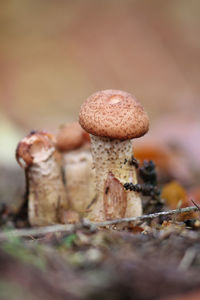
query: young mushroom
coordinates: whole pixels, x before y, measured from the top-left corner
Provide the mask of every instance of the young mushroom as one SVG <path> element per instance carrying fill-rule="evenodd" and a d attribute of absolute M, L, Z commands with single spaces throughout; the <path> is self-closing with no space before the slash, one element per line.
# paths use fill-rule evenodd
<path fill-rule="evenodd" d="M 90 139 L 88 133 L 83 130 L 78 122 L 73 122 L 62 126 L 59 131 L 56 138 L 56 146 L 58 150 L 62 153 L 62 162 L 66 184 L 66 190 L 70 207 L 73 210 L 80 214 L 84 214 L 88 206 L 93 200 L 96 194 L 95 173 L 93 166 L 93 162 L 90 147 Z"/>
<path fill-rule="evenodd" d="M 28 206 L 28 213 L 29 223 L 33 226 L 40 226 L 58 223 L 60 223 L 60 218 L 63 210 L 66 210 L 68 205 L 64 184 L 62 178 L 61 169 L 54 144 L 55 140 L 52 134 L 42 131 L 32 132 L 19 142 L 16 151 L 16 159 L 20 166 L 25 169 L 27 190 Z"/>
<path fill-rule="evenodd" d="M 91 220 L 96 221 L 102 221 L 106 219 L 120 218 L 125 217 L 138 216 L 142 214 L 142 205 L 140 197 L 138 193 L 131 191 L 126 191 L 123 186 L 127 182 L 137 183 L 135 167 L 132 163 L 133 158 L 132 147 L 132 143 L 131 139 L 141 137 L 148 131 L 149 123 L 148 117 L 140 103 L 130 94 L 119 90 L 104 90 L 96 93 L 89 97 L 81 107 L 79 118 L 80 125 L 91 135 L 91 146 L 96 174 L 96 178 L 97 198 L 91 207 L 87 217 Z"/>

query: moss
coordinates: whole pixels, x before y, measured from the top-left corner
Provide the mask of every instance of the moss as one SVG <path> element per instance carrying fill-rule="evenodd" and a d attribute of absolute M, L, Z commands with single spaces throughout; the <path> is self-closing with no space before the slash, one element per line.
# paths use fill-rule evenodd
<path fill-rule="evenodd" d="M 61 247 L 71 248 L 76 240 L 77 239 L 77 235 L 73 233 L 74 234 L 71 234 L 65 238 L 64 238 L 62 242 Z"/>
<path fill-rule="evenodd" d="M 36 249 L 34 250 L 35 252 L 33 253 L 32 249 L 27 248 L 20 239 L 15 237 L 16 238 L 11 238 L 0 246 L 2 250 L 3 250 L 10 255 L 15 258 L 16 258 L 24 263 L 30 264 L 38 268 L 42 271 L 45 271 L 46 269 L 46 263 L 44 258 L 42 257 L 40 252 L 38 250 L 40 249 Z"/>

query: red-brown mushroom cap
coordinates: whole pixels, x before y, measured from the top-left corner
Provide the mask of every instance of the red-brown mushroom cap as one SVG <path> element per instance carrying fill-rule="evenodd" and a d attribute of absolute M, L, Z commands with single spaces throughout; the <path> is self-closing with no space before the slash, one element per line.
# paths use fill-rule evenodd
<path fill-rule="evenodd" d="M 58 150 L 62 152 L 72 150 L 80 147 L 85 142 L 88 137 L 86 138 L 86 134 L 88 136 L 88 133 L 84 131 L 78 122 L 72 122 L 74 123 L 65 124 L 62 126 L 61 126 L 56 138 L 56 146 Z"/>
<path fill-rule="evenodd" d="M 106 90 L 97 92 L 89 97 L 83 104 L 80 111 L 79 118 L 79 122 L 84 129 L 88 132 L 96 136 L 108 137 L 112 139 L 118 139 L 123 140 L 135 138 L 142 136 L 148 131 L 149 125 L 149 120 L 147 115 L 140 103 L 129 93 L 117 90 Z"/>

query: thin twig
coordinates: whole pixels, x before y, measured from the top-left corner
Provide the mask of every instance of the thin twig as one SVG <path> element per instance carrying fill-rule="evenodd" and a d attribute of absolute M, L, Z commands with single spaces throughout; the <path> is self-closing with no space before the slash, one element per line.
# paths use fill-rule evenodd
<path fill-rule="evenodd" d="M 56 224 L 58 225 L 53 225 L 42 227 L 33 228 L 23 229 L 7 230 L 3 232 L 0 232 L 0 240 L 7 238 L 14 237 L 29 237 L 31 238 L 35 236 L 44 235 L 50 233 L 60 232 L 64 231 L 68 232 L 69 230 L 70 232 L 79 227 L 80 227 L 80 224 L 75 224 L 77 225 L 71 224 L 67 224 L 61 225 L 63 224 Z"/>
<path fill-rule="evenodd" d="M 199 211 L 200 211 L 200 206 L 196 203 L 195 202 L 192 198 L 191 201 L 195 206 L 196 206 Z"/>
<path fill-rule="evenodd" d="M 137 222 L 135 223 L 147 220 L 156 218 L 162 216 L 167 216 L 176 214 L 189 212 L 194 211 L 198 211 L 198 208 L 193 206 L 194 207 L 181 208 L 173 210 L 144 215 L 137 217 L 124 218 L 95 223 L 85 219 L 81 222 L 83 223 L 74 224 L 54 225 L 29 229 L 19 229 L 1 232 L 0 233 L 0 240 L 10 237 L 23 237 L 36 236 L 43 235 L 48 233 L 63 232 L 69 232 L 86 227 L 90 228 L 91 229 L 95 229 L 99 227 L 105 227 L 109 225 L 114 225 L 122 223 Z"/>
<path fill-rule="evenodd" d="M 198 208 L 193 206 L 191 207 L 181 208 L 173 210 L 161 212 L 145 215 L 144 215 L 137 217 L 124 218 L 113 220 L 103 222 L 93 223 L 89 223 L 99 227 L 101 227 L 109 225 L 113 225 L 122 223 L 127 222 L 125 223 L 134 222 L 139 222 L 147 220 L 156 218 L 162 216 L 167 216 L 176 214 L 189 212 L 194 211 L 198 211 Z"/>

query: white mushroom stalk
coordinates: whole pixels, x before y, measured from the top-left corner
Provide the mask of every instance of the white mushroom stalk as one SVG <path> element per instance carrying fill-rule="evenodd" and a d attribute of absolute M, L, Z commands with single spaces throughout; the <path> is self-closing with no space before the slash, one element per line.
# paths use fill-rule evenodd
<path fill-rule="evenodd" d="M 95 197 L 96 193 L 95 176 L 95 172 L 93 168 L 93 164 L 92 157 L 90 150 L 82 148 L 80 149 L 71 151 L 67 153 L 63 156 L 63 162 L 66 181 L 66 189 L 71 208 L 81 214 L 79 215 L 84 215 L 88 207 Z"/>
<path fill-rule="evenodd" d="M 110 219 L 128 217 L 140 216 L 142 213 L 142 205 L 140 195 L 136 192 L 130 191 L 126 191 L 122 185 L 127 182 L 137 183 L 135 166 L 132 165 L 132 144 L 131 139 L 144 135 L 148 130 L 148 118 L 139 102 L 129 94 L 125 92 L 113 90 L 107 90 L 98 92 L 89 97 L 86 102 L 82 105 L 79 117 L 80 124 L 85 130 L 91 134 L 91 144 L 92 152 L 96 174 L 96 179 L 97 199 L 91 207 L 87 217 L 91 220 L 97 222 Z"/>
<path fill-rule="evenodd" d="M 54 138 L 51 134 L 44 132 L 34 132 L 22 139 L 22 140 L 18 145 L 16 152 L 16 158 L 21 167 L 25 168 L 26 177 L 28 204 L 28 215 L 29 221 L 32 226 L 40 226 L 60 223 L 60 218 L 63 211 L 67 209 L 68 204 L 64 184 L 62 179 L 61 170 L 58 160 L 58 155 L 56 152 L 54 145 Z"/>
<path fill-rule="evenodd" d="M 132 158 L 132 144 L 130 140 L 121 141 L 116 139 L 113 140 L 108 138 L 93 136 L 91 134 L 92 151 L 96 173 L 96 186 L 98 198 L 88 215 L 88 218 L 96 221 L 103 220 L 135 216 L 140 216 L 142 213 L 142 206 L 141 199 L 138 193 L 134 192 L 126 191 L 123 186 L 127 182 L 137 183 L 136 171 L 134 166 L 131 164 Z"/>

